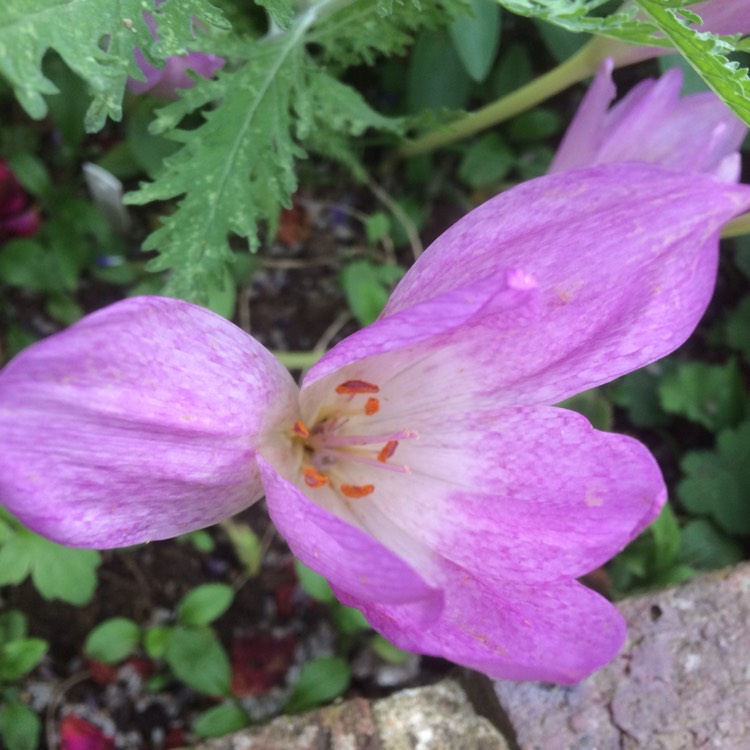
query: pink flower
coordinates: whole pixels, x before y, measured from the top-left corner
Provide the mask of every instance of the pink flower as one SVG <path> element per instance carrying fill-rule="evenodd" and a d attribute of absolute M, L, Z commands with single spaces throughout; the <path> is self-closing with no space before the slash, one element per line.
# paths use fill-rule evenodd
<path fill-rule="evenodd" d="M 263 346 L 221 317 L 183 301 L 151 297 L 129 299 L 102 310 L 21 353 L 0 374 L 0 499 L 29 527 L 64 544 L 108 548 L 168 537 L 216 522 L 267 495 L 268 512 L 298 558 L 328 578 L 339 599 L 361 609 L 374 627 L 401 648 L 441 656 L 500 678 L 575 682 L 613 657 L 624 638 L 624 622 L 614 606 L 575 580 L 618 552 L 656 516 L 666 496 L 661 474 L 648 449 L 629 437 L 595 431 L 583 416 L 551 405 L 662 357 L 682 343 L 695 327 L 713 291 L 720 226 L 750 206 L 750 188 L 643 164 L 616 164 L 550 175 L 518 186 L 475 209 L 435 241 L 399 284 L 378 321 L 339 343 L 309 371 L 300 388 Z"/>
<path fill-rule="evenodd" d="M 139 68 L 145 77 L 146 81 L 138 81 L 132 78 L 128 80 L 128 88 L 136 94 L 142 94 L 148 92 L 155 96 L 167 99 L 174 99 L 178 96 L 177 89 L 192 88 L 195 84 L 195 80 L 188 75 L 189 70 L 204 78 L 213 78 L 217 72 L 226 63 L 223 58 L 210 54 L 198 52 L 189 52 L 185 55 L 173 56 L 167 59 L 164 68 L 156 68 L 148 62 L 140 49 L 135 49 L 134 54 Z M 159 40 L 156 22 L 149 13 L 143 13 L 145 20 L 150 29 L 155 40 Z"/>
<path fill-rule="evenodd" d="M 17 237 L 25 237 L 34 235 L 38 230 L 41 224 L 38 209 L 30 204 L 28 196 L 5 160 L 0 159 L 0 242 Z"/>
<path fill-rule="evenodd" d="M 611 77 L 614 64 L 612 58 L 603 61 L 560 146 L 549 171 L 554 172 L 612 162 L 646 161 L 689 172 L 706 172 L 728 181 L 738 181 L 741 167 L 739 149 L 748 129 L 711 91 L 681 97 L 682 71 L 671 69 L 658 80 L 651 79 L 640 82 L 621 101 L 609 108 L 617 93 Z"/>

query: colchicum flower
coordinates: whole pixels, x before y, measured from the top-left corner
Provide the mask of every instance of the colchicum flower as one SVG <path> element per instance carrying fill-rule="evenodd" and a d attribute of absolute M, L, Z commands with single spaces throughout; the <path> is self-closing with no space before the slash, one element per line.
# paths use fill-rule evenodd
<path fill-rule="evenodd" d="M 178 98 L 177 90 L 195 87 L 195 80 L 188 75 L 188 70 L 204 78 L 213 78 L 218 70 L 224 66 L 225 60 L 218 56 L 206 53 L 191 51 L 184 55 L 168 57 L 163 68 L 157 68 L 148 62 L 140 49 L 136 48 L 134 52 L 137 63 L 146 80 L 140 81 L 130 78 L 127 84 L 128 89 L 137 94 L 149 93 L 154 96 L 169 99 Z M 157 24 L 150 13 L 144 13 L 144 17 L 154 39 L 158 42 Z"/>
<path fill-rule="evenodd" d="M 739 179 L 741 164 L 739 150 L 748 128 L 712 92 L 698 93 L 681 97 L 682 73 L 678 68 L 670 70 L 658 79 L 643 80 L 610 109 L 617 91 L 612 80 L 613 60 L 608 58 L 602 64 L 564 137 L 549 171 L 555 172 L 613 162 L 646 161 L 688 172 L 702 172 L 713 174 L 723 180 L 735 182 Z"/>
<path fill-rule="evenodd" d="M 64 544 L 108 548 L 168 537 L 214 523 L 265 496 L 272 519 L 299 559 L 325 576 L 341 601 L 360 608 L 372 625 L 400 648 L 441 656 L 499 678 L 575 682 L 613 657 L 625 636 L 622 616 L 604 599 L 575 580 L 612 557 L 656 517 L 666 497 L 661 473 L 648 450 L 631 437 L 597 431 L 579 414 L 551 405 L 665 356 L 693 331 L 713 291 L 720 226 L 750 206 L 750 188 L 644 164 L 617 164 L 551 175 L 519 185 L 475 209 L 435 241 L 399 284 L 378 321 L 341 342 L 316 363 L 299 388 L 278 361 L 255 340 L 216 314 L 183 301 L 154 297 L 134 298 L 112 305 L 24 351 L 0 373 L 0 500 L 29 527 Z"/>

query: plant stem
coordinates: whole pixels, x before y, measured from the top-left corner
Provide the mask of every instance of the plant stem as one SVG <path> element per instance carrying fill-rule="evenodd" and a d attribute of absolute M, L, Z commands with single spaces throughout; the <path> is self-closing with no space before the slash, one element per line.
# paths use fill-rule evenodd
<path fill-rule="evenodd" d="M 309 368 L 313 365 L 322 357 L 325 352 L 321 351 L 311 351 L 272 351 L 273 355 L 288 369 L 292 370 Z"/>
<path fill-rule="evenodd" d="M 602 59 L 613 54 L 613 41 L 596 36 L 577 51 L 573 56 L 545 74 L 513 92 L 478 110 L 467 114 L 455 122 L 416 139 L 400 149 L 398 155 L 402 157 L 413 157 L 472 135 L 502 122 L 534 106 L 595 73 Z"/>
<path fill-rule="evenodd" d="M 750 211 L 737 217 L 724 227 L 721 233 L 721 237 L 725 238 L 741 236 L 746 234 L 750 234 Z"/>

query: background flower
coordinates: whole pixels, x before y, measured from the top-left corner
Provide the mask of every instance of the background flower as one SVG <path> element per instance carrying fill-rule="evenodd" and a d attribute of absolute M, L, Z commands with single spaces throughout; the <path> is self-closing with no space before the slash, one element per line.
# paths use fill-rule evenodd
<path fill-rule="evenodd" d="M 37 232 L 41 223 L 38 209 L 31 205 L 28 196 L 6 161 L 0 159 L 0 242 L 16 237 L 32 236 Z"/>
<path fill-rule="evenodd" d="M 680 97 L 683 73 L 678 69 L 671 69 L 657 80 L 650 79 L 640 82 L 620 101 L 610 108 L 617 92 L 612 80 L 613 60 L 609 58 L 602 63 L 565 136 L 548 171 L 557 172 L 578 167 L 621 161 L 646 161 L 690 172 L 707 172 L 729 181 L 738 181 L 740 172 L 740 147 L 748 129 L 712 92 L 698 93 Z"/>

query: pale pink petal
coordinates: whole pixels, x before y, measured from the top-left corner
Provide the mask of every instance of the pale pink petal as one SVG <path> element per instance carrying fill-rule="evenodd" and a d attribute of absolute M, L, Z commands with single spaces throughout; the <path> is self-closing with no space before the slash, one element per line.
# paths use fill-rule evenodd
<path fill-rule="evenodd" d="M 564 137 L 556 153 L 548 172 L 549 174 L 583 166 L 589 166 L 599 163 L 597 158 L 609 106 L 616 96 L 616 89 L 610 75 L 615 65 L 610 57 L 602 62 Z"/>
<path fill-rule="evenodd" d="M 258 343 L 226 320 L 202 308 L 174 299 L 141 297 L 123 301 L 84 318 L 80 323 L 27 349 L 0 372 L 0 501 L 29 527 L 54 540 L 75 546 L 115 547 L 172 536 L 214 523 L 257 501 L 263 492 L 255 459 L 256 444 L 265 424 L 296 412 L 296 387 L 285 369 Z"/>
<path fill-rule="evenodd" d="M 400 648 L 441 657 L 477 670 L 497 679 L 552 681 L 565 684 L 574 684 L 612 659 L 624 641 L 625 625 L 622 617 L 614 607 L 596 593 L 573 581 L 531 586 L 508 581 L 501 587 L 490 587 L 446 562 L 445 605 L 442 614 L 426 627 L 406 607 L 343 596 L 341 601 L 361 609 L 372 626 Z"/>
<path fill-rule="evenodd" d="M 333 513 L 365 529 L 432 580 L 430 560 L 417 552 L 427 548 L 484 578 L 535 581 L 580 576 L 609 560 L 656 517 L 667 496 L 658 466 L 647 448 L 629 437 L 596 431 L 581 414 L 548 407 L 498 407 L 495 395 L 483 395 L 481 389 L 488 376 L 462 359 L 440 354 L 420 358 L 408 350 L 356 363 L 318 381 L 301 393 L 302 419 L 318 404 L 325 404 L 326 413 L 349 409 L 350 415 L 337 430 L 334 441 L 355 446 L 340 452 L 330 474 L 352 486 L 373 486 L 373 493 L 359 500 L 338 502 L 319 489 L 309 493 Z M 357 414 L 357 402 L 335 394 L 337 383 L 360 380 L 377 386 L 378 411 L 373 415 Z M 377 455 L 388 441 L 393 449 L 386 458 Z"/>
<path fill-rule="evenodd" d="M 296 556 L 303 562 L 327 578 L 336 591 L 346 595 L 389 604 L 407 605 L 410 613 L 424 623 L 438 617 L 442 606 L 442 592 L 425 581 L 422 576 L 370 535 L 323 509 L 282 476 L 262 456 L 259 461 L 270 516 Z"/>
<path fill-rule="evenodd" d="M 726 157 L 737 154 L 747 132 L 746 126 L 713 94 L 709 92 L 681 97 L 682 71 L 671 69 L 659 79 L 642 81 L 607 112 L 607 104 L 615 94 L 611 79 L 612 59 L 603 62 L 564 139 L 549 171 L 554 172 L 606 163 L 630 161 L 645 161 L 689 172 L 706 172 L 722 178 L 739 176 L 736 172 L 727 170 Z"/>
<path fill-rule="evenodd" d="M 685 175 L 647 164 L 611 164 L 547 176 L 520 185 L 475 209 L 436 240 L 397 286 L 378 324 L 362 334 L 363 346 L 355 335 L 330 351 L 306 377 L 303 392 L 326 374 L 380 352 L 365 369 L 382 368 L 383 378 L 403 365 L 385 354 L 403 348 L 412 360 L 429 357 L 436 373 L 448 373 L 457 362 L 465 373 L 464 395 L 480 394 L 495 399 L 496 406 L 554 403 L 661 358 L 681 344 L 695 328 L 712 294 L 716 271 L 719 229 L 727 221 L 750 206 L 750 188 L 725 184 L 705 175 Z M 511 304 L 480 308 L 460 326 L 423 341 L 391 339 L 386 323 L 390 317 L 452 292 L 470 290 L 476 279 L 498 284 L 498 295 Z M 522 269 L 537 287 L 510 298 L 500 284 L 504 270 Z M 536 303 L 527 304 L 531 292 Z"/>

